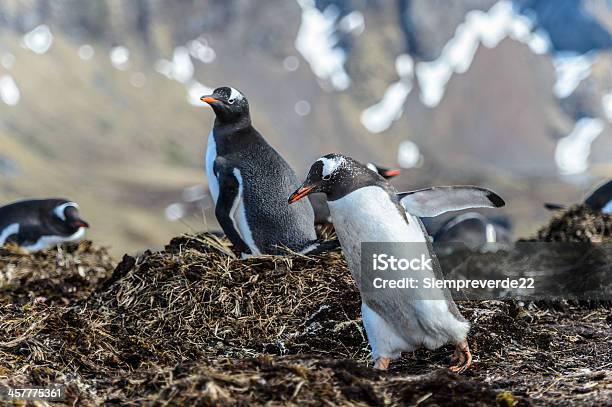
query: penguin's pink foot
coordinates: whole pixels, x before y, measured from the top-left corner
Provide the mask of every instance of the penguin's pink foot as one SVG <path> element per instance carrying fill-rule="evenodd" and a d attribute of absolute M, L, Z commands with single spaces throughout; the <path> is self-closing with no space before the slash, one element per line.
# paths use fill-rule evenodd
<path fill-rule="evenodd" d="M 376 359 L 375 363 L 374 368 L 380 370 L 387 370 L 391 359 L 389 358 L 381 357 L 377 359 Z"/>
<path fill-rule="evenodd" d="M 472 362 L 472 357 L 467 340 L 464 340 L 456 345 L 455 351 L 451 359 L 451 365 L 449 368 L 452 372 L 457 373 L 462 373 L 471 366 Z"/>

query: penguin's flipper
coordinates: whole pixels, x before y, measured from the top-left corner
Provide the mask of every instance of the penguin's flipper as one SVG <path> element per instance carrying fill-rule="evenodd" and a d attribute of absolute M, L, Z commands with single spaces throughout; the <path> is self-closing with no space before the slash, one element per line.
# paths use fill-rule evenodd
<path fill-rule="evenodd" d="M 233 218 L 234 212 L 240 199 L 239 183 L 233 172 L 232 167 L 224 165 L 222 160 L 216 160 L 214 170 L 218 179 L 219 187 L 219 194 L 215 208 L 215 215 L 220 225 L 227 237 L 232 243 L 235 249 L 241 252 L 250 254 L 251 252 L 248 246 L 241 237 Z"/>
<path fill-rule="evenodd" d="M 547 210 L 554 211 L 564 210 L 568 208 L 565 205 L 553 203 L 544 203 L 544 206 Z"/>
<path fill-rule="evenodd" d="M 600 186 L 588 196 L 585 200 L 585 204 L 589 206 L 593 209 L 597 211 L 601 211 L 604 213 L 610 213 L 612 210 L 612 180 L 610 180 Z"/>
<path fill-rule="evenodd" d="M 413 215 L 421 217 L 433 217 L 449 211 L 456 211 L 465 209 L 482 207 L 497 208 L 505 205 L 504 200 L 494 192 L 488 189 L 474 186 L 441 186 L 400 193 L 398 195 L 398 199 L 407 212 Z"/>

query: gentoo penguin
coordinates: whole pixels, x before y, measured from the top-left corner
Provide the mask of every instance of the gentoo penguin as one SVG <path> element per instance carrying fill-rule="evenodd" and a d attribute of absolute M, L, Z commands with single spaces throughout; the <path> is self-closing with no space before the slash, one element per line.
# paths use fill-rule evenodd
<path fill-rule="evenodd" d="M 433 236 L 434 242 L 434 246 L 455 242 L 460 242 L 464 244 L 469 248 L 473 250 L 479 250 L 486 249 L 490 246 L 498 247 L 511 244 L 511 235 L 508 222 L 504 219 L 490 218 L 476 212 L 466 212 L 451 218 L 445 222 Z"/>
<path fill-rule="evenodd" d="M 492 191 L 473 187 L 443 187 L 414 191 L 404 194 L 402 205 L 396 190 L 383 178 L 349 157 L 337 154 L 329 154 L 319 159 L 312 165 L 305 181 L 289 198 L 289 202 L 293 203 L 313 192 L 322 192 L 326 194 L 333 223 L 352 274 L 360 290 L 362 302 L 362 316 L 376 369 L 387 369 L 391 359 L 398 358 L 402 351 L 411 351 L 423 346 L 433 350 L 450 341 L 457 345 L 450 370 L 461 372 L 471 365 L 471 358 L 467 338 L 469 323 L 461 316 L 448 290 L 440 291 L 440 299 L 432 299 L 430 289 L 412 288 L 396 291 L 364 289 L 361 264 L 361 244 L 365 242 L 406 242 L 415 243 L 424 248 L 435 267 L 429 273 L 433 277 L 441 278 L 441 273 L 421 222 L 412 212 L 426 216 L 472 205 L 498 207 L 503 205 L 504 201 Z M 433 205 L 428 209 L 427 202 Z"/>
<path fill-rule="evenodd" d="M 286 161 L 269 145 L 258 131 L 252 126 L 248 101 L 242 93 L 232 87 L 221 87 L 214 90 L 212 95 L 204 96 L 200 99 L 211 106 L 216 115 L 214 126 L 209 135 L 206 156 L 206 169 L 217 220 L 228 238 L 242 255 L 281 254 L 285 247 L 297 252 L 308 253 L 317 247 L 313 210 L 308 200 L 293 206 L 287 205 L 286 196 L 299 185 L 296 175 Z"/>
<path fill-rule="evenodd" d="M 584 204 L 590 207 L 595 211 L 601 212 L 605 214 L 612 214 L 612 180 L 609 180 L 597 188 L 584 199 Z M 551 203 L 545 203 L 544 206 L 550 210 L 563 210 L 567 208 L 566 205 Z"/>
<path fill-rule="evenodd" d="M 326 226 L 331 224 L 330 214 L 324 194 L 310 194 L 308 197 L 314 210 L 315 218 L 315 225 L 322 225 Z M 400 170 L 385 168 L 370 162 L 366 163 L 367 168 L 377 173 L 386 179 L 390 179 L 400 174 Z"/>
<path fill-rule="evenodd" d="M 55 245 L 61 242 L 77 241 L 83 237 L 89 224 L 82 219 L 79 214 L 79 206 L 74 202 L 63 199 L 44 199 L 40 200 L 26 200 L 13 203 L 0 208 L 0 246 L 11 242 L 30 252 L 38 251 Z"/>

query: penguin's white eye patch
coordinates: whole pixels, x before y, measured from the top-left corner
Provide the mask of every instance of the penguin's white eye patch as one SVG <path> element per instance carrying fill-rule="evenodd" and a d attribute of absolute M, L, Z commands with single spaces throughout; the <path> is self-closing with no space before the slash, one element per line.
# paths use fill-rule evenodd
<path fill-rule="evenodd" d="M 318 161 L 322 162 L 323 164 L 322 174 L 324 177 L 331 174 L 335 171 L 343 164 L 344 160 L 341 158 L 335 157 L 337 158 L 331 158 L 321 157 Z"/>
<path fill-rule="evenodd" d="M 231 104 L 233 104 L 235 100 L 240 100 L 244 98 L 244 97 L 240 92 L 233 88 L 230 88 L 230 94 L 228 98 L 228 102 Z"/>
<path fill-rule="evenodd" d="M 78 204 L 74 202 L 69 202 L 62 204 L 54 208 L 54 214 L 60 219 L 64 221 L 66 220 L 65 211 L 68 207 L 73 207 L 78 210 L 79 208 Z"/>

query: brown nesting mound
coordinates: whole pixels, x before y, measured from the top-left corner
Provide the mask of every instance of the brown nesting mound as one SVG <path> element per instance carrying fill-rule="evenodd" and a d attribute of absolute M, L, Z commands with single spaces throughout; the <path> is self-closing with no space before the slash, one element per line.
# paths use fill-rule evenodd
<path fill-rule="evenodd" d="M 87 298 L 92 290 L 97 287 L 99 283 L 110 275 L 115 265 L 105 248 L 95 248 L 89 240 L 78 243 L 66 244 L 55 248 L 31 254 L 25 252 L 13 246 L 4 248 L 0 247 L 0 304 L 3 299 L 14 303 L 23 304 L 34 299 L 48 303 L 69 304 L 76 300 Z"/>
<path fill-rule="evenodd" d="M 612 215 L 592 210 L 588 205 L 576 205 L 565 211 L 559 212 L 554 214 L 549 224 L 540 229 L 537 233 L 537 237 L 531 240 L 553 242 L 599 242 L 612 240 Z"/>
<path fill-rule="evenodd" d="M 359 294 L 340 251 L 329 253 L 326 257 L 282 256 L 261 257 L 244 260 L 237 259 L 217 238 L 210 235 L 174 239 L 164 252 L 150 253 L 137 261 L 126 257 L 117 269 L 108 290 L 97 294 L 89 303 L 90 308 L 113 315 L 111 323 L 116 324 L 146 344 L 161 362 L 174 363 L 183 359 L 214 355 L 246 357 L 265 352 L 279 355 L 301 351 L 310 352 L 316 342 L 316 352 L 325 353 L 332 349 L 340 356 L 350 358 L 367 356 L 361 327 Z"/>

